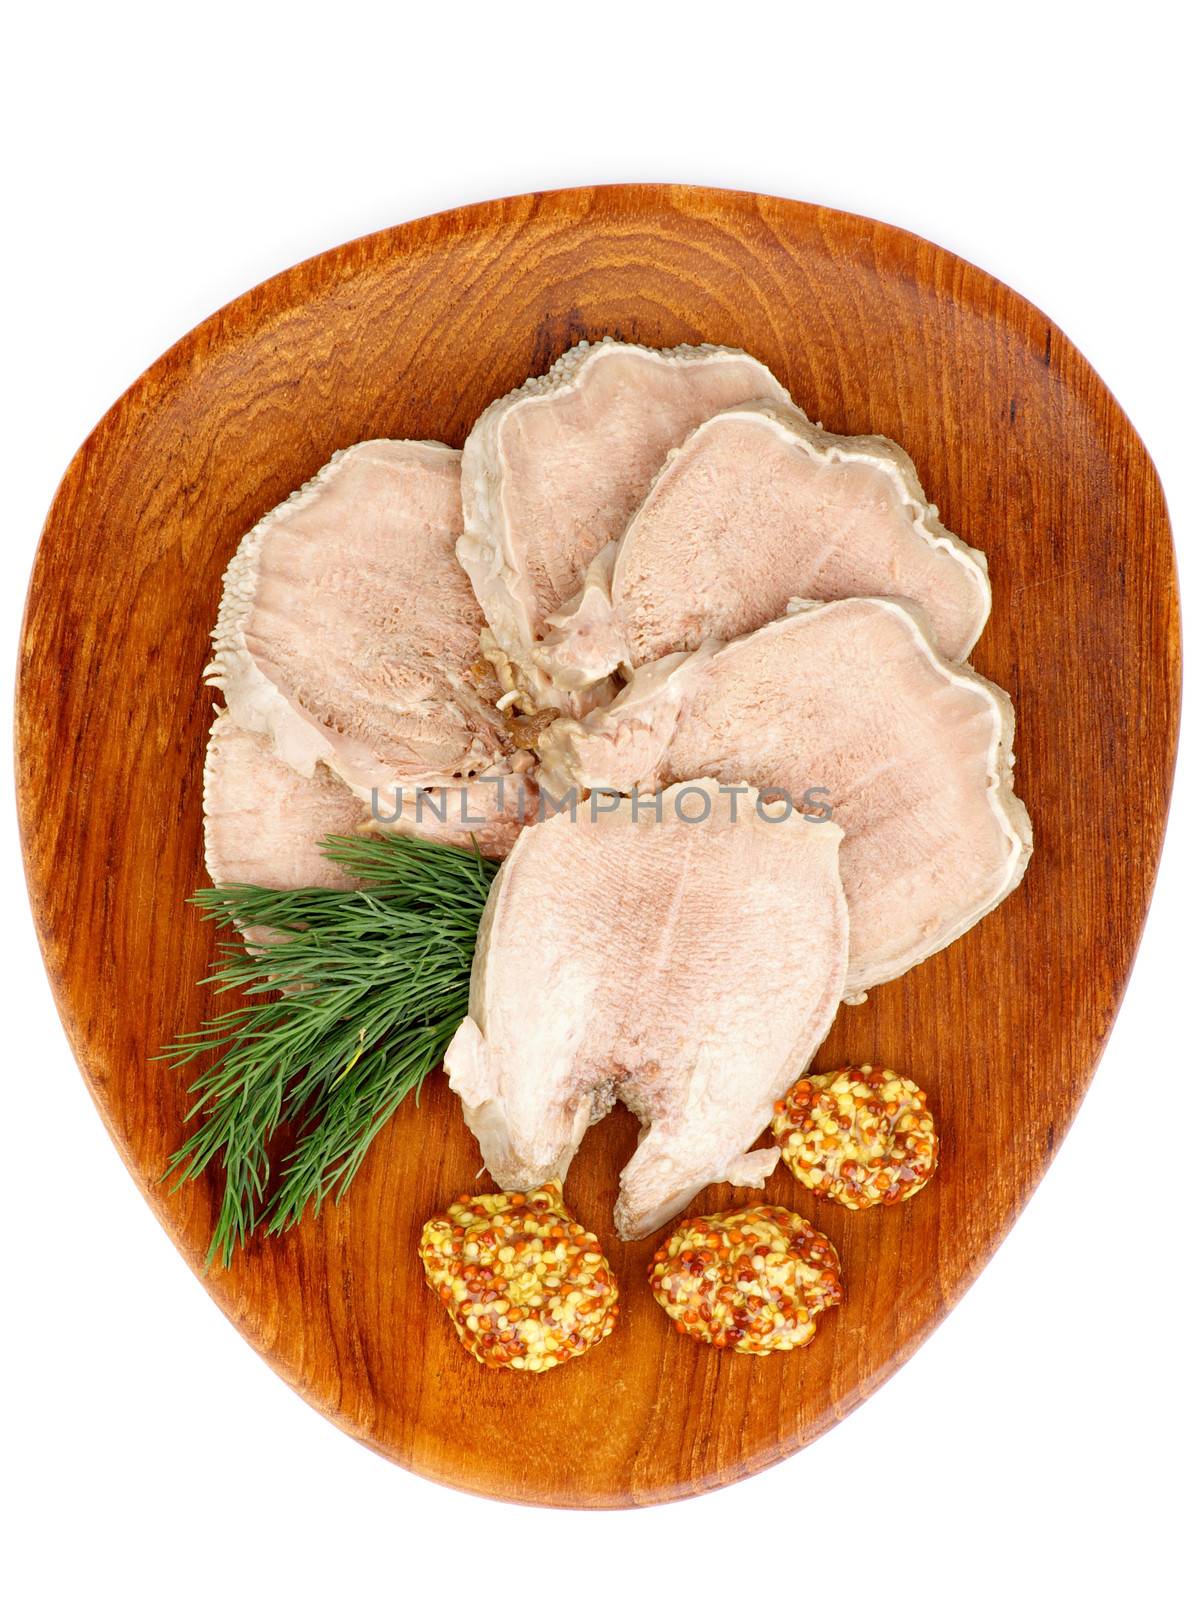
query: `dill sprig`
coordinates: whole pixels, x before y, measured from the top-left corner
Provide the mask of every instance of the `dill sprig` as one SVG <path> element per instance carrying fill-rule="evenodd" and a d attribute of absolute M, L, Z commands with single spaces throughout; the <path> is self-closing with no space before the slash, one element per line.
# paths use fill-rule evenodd
<path fill-rule="evenodd" d="M 396 835 L 326 839 L 324 852 L 362 884 L 361 889 L 276 891 L 241 884 L 198 890 L 191 902 L 232 938 L 222 942 L 212 972 L 203 981 L 221 994 L 240 988 L 249 1002 L 181 1037 L 161 1055 L 174 1069 L 216 1055 L 194 1083 L 188 1120 L 202 1119 L 163 1174 L 177 1188 L 216 1163 L 223 1169 L 223 1194 L 207 1258 L 228 1263 L 257 1227 L 276 1234 L 298 1222 L 310 1202 L 318 1210 L 325 1197 L 339 1199 L 361 1165 L 374 1137 L 402 1100 L 436 1067 L 467 1008 L 470 969 L 478 927 L 496 865 L 471 852 Z M 294 1138 L 271 1183 L 271 1143 L 284 1127 Z"/>

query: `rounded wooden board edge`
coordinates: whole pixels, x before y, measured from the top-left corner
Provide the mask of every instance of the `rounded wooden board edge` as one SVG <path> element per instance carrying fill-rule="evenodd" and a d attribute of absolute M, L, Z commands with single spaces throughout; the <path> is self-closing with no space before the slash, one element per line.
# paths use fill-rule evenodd
<path fill-rule="evenodd" d="M 39 940 L 63 1026 L 105 1127 L 154 1213 L 222 1310 L 272 1368 L 312 1406 L 369 1447 L 430 1479 L 470 1492 L 532 1504 L 600 1508 L 654 1504 L 704 1492 L 741 1480 L 804 1447 L 863 1401 L 914 1353 L 978 1276 L 1032 1194 L 1092 1079 L 1133 967 L 1127 965 L 1101 1040 L 1050 1151 L 1045 1152 L 1033 1180 L 995 1220 L 983 1248 L 973 1256 L 971 1275 L 957 1281 L 937 1316 L 923 1323 L 860 1388 L 804 1435 L 740 1461 L 733 1470 L 700 1475 L 655 1493 L 550 1500 L 508 1494 L 500 1487 L 423 1472 L 420 1465 L 385 1449 L 299 1381 L 236 1315 L 216 1276 L 209 1276 L 174 1226 L 164 1190 L 144 1175 L 102 1096 L 98 1068 L 65 1003 L 62 976 L 47 938 L 42 885 L 30 871 L 35 798 L 26 769 L 37 731 L 30 725 L 34 703 L 28 684 L 27 622 L 44 563 L 45 545 L 65 496 L 83 474 L 104 436 L 151 392 L 167 388 L 207 351 L 253 335 L 308 297 L 314 285 L 330 278 L 349 277 L 373 256 L 428 248 L 442 230 L 474 231 L 519 210 L 551 211 L 608 204 L 648 206 L 672 204 L 711 214 L 772 207 L 803 212 L 820 226 L 865 228 L 901 239 L 960 269 L 974 301 L 984 285 L 998 284 L 1010 302 L 1038 318 L 1051 347 L 1108 389 L 1060 328 L 1017 293 L 969 263 L 905 229 L 820 206 L 742 191 L 675 185 L 631 184 L 537 192 L 459 207 L 365 235 L 301 261 L 225 304 L 176 342 L 127 388 L 87 436 L 65 471 L 46 520 L 29 584 L 17 685 L 15 730 L 18 807 L 30 897 Z M 1178 706 L 1180 668 L 1177 589 L 1173 546 L 1170 560 L 1169 697 Z M 1175 765 L 1177 721 L 1174 715 L 1166 740 L 1165 792 L 1169 795 Z M 1148 470 L 1158 476 L 1143 444 L 1121 407 L 1117 407 L 1124 429 L 1136 441 Z M 1159 848 L 1154 849 L 1143 882 L 1147 907 L 1158 869 Z M 989 316 L 990 305 L 976 307 Z"/>

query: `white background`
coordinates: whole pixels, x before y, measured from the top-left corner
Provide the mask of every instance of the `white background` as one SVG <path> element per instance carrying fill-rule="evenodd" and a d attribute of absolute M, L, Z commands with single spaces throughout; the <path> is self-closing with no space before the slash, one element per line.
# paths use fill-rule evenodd
<path fill-rule="evenodd" d="M 1110 385 L 1145 438 L 1169 492 L 1184 578 L 1192 584 L 1191 48 L 1174 36 L 1175 6 L 705 4 L 427 8 L 207 5 L 29 8 L 7 25 L 4 387 L 7 580 L 2 589 L 5 675 L 11 667 L 28 564 L 59 474 L 99 415 L 159 352 L 220 304 L 277 270 L 354 235 L 465 201 L 569 183 L 659 178 L 760 189 L 874 215 L 923 233 L 1005 279 L 1062 324 Z M 4 783 L 5 1184 L 3 1441 L 11 1483 L 1 1500 L 15 1597 L 115 1591 L 131 1597 L 266 1592 L 648 1592 L 835 1592 L 934 1596 L 1170 1593 L 1191 1583 L 1193 1111 L 1193 739 L 1187 741 L 1155 907 L 1119 1024 L 1073 1133 L 999 1256 L 941 1330 L 869 1404 L 803 1455 L 712 1498 L 653 1510 L 602 1515 L 513 1509 L 466 1498 L 406 1475 L 337 1433 L 278 1381 L 224 1321 L 152 1218 L 103 1132 L 65 1045 L 35 948 Z"/>

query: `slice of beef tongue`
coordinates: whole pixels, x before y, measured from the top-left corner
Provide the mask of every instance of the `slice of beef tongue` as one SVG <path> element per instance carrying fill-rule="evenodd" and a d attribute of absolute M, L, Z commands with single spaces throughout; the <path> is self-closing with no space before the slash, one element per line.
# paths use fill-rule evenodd
<path fill-rule="evenodd" d="M 706 418 L 740 402 L 756 399 L 787 404 L 790 396 L 763 364 L 741 351 L 708 345 L 655 349 L 608 340 L 572 348 L 546 373 L 494 402 L 478 419 L 464 446 L 462 481 L 464 532 L 457 549 L 471 580 L 497 651 L 507 658 L 528 710 L 548 704 L 576 710 L 580 704 L 538 668 L 535 656 L 551 615 L 576 593 L 594 556 L 622 532 L 669 452 Z"/>
<path fill-rule="evenodd" d="M 443 783 L 487 768 L 504 753 L 503 717 L 481 692 L 474 672 L 482 617 L 453 552 L 460 529 L 460 452 L 429 442 L 371 440 L 338 454 L 315 478 L 261 520 L 245 537 L 226 575 L 208 680 L 224 692 L 230 713 L 243 728 L 269 736 L 278 757 L 306 776 L 320 760 L 359 793 L 377 787 Z"/>
<path fill-rule="evenodd" d="M 469 1012 L 446 1055 L 446 1068 L 492 1177 L 504 1189 L 523 1190 L 564 1175 L 588 1125 L 621 1097 L 644 1124 L 641 1142 L 623 1173 L 615 1218 L 622 1237 L 639 1238 L 665 1224 L 712 1181 L 759 1186 L 775 1165 L 777 1150 L 751 1150 L 780 1094 L 801 1074 L 830 1025 L 841 996 L 847 966 L 848 915 L 838 872 L 839 827 L 773 811 L 751 791 L 732 796 L 708 781 L 678 786 L 643 808 L 605 796 L 523 832 L 492 885 L 475 955 Z"/>
<path fill-rule="evenodd" d="M 663 658 L 637 673 L 614 702 L 581 720 L 558 718 L 541 738 L 541 783 L 555 796 L 577 786 L 626 792 L 703 776 L 777 792 L 812 813 L 828 809 L 845 832 L 840 863 L 851 919 L 850 999 L 900 974 L 962 935 L 1018 885 L 1033 842 L 1025 807 L 1013 792 L 1013 710 L 1007 694 L 974 672 L 940 657 L 912 609 L 892 599 L 847 599 L 823 604 L 798 602 L 793 613 L 731 643 Z"/>
<path fill-rule="evenodd" d="M 535 808 L 526 773 L 532 758 L 512 749 L 508 721 L 495 704 L 500 689 L 489 668 L 479 672 L 479 638 L 483 618 L 454 552 L 461 531 L 460 452 L 429 442 L 371 440 L 339 453 L 314 479 L 269 513 L 246 535 L 227 571 L 207 680 L 224 692 L 230 719 L 303 779 L 324 768 L 381 818 L 402 814 L 393 827 L 468 847 L 475 838 L 485 854 L 502 856 Z"/>
<path fill-rule="evenodd" d="M 719 413 L 699 425 L 667 460 L 621 536 L 597 554 L 579 590 L 554 616 L 534 659 L 554 683 L 577 692 L 624 668 L 638 668 L 676 650 L 692 650 L 707 639 L 733 640 L 781 616 L 793 595 L 822 600 L 871 595 L 901 596 L 921 606 L 938 647 L 952 660 L 965 659 L 984 626 L 991 600 L 985 558 L 945 528 L 922 489 L 912 462 L 892 440 L 873 436 L 848 437 L 827 433 L 790 406 L 753 401 Z"/>
<path fill-rule="evenodd" d="M 225 713 L 219 714 L 211 728 L 204 770 L 204 819 L 205 865 L 213 884 L 250 884 L 269 889 L 349 888 L 354 882 L 319 849 L 327 835 L 352 836 L 367 818 L 364 804 L 322 766 L 305 778 L 274 756 L 265 737 L 244 731 Z"/>

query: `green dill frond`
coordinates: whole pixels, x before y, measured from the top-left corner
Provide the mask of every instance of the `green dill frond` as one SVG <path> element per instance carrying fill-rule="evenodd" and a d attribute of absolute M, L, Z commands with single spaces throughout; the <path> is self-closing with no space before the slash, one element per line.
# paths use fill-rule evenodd
<path fill-rule="evenodd" d="M 207 1258 L 227 1264 L 257 1228 L 277 1234 L 299 1221 L 308 1206 L 340 1198 L 360 1166 L 374 1137 L 402 1100 L 437 1066 L 468 1005 L 469 978 L 477 930 L 497 865 L 471 853 L 425 840 L 377 835 L 326 839 L 323 851 L 363 885 L 360 889 L 275 891 L 245 884 L 199 890 L 191 901 L 230 938 L 222 941 L 212 972 L 203 980 L 221 994 L 240 989 L 249 1002 L 179 1038 L 160 1057 L 175 1069 L 214 1057 L 191 1085 L 194 1131 L 169 1162 L 163 1177 L 177 1188 L 216 1164 L 223 1172 L 223 1195 Z M 294 1145 L 272 1175 L 269 1146 L 283 1127 L 294 1135 Z M 254 930 L 255 942 L 247 943 L 238 930 Z"/>

